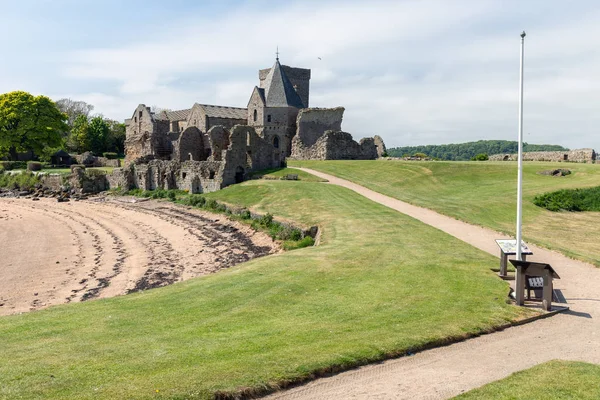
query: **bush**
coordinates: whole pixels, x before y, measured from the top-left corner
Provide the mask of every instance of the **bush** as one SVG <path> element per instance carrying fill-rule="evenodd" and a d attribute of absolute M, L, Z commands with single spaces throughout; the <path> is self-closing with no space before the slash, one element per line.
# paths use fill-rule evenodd
<path fill-rule="evenodd" d="M 206 203 L 205 207 L 209 209 L 214 210 L 218 207 L 218 204 L 216 200 L 212 199 L 208 199 L 206 202 Z"/>
<path fill-rule="evenodd" d="M 485 161 L 489 160 L 489 157 L 487 153 L 480 153 L 471 158 L 472 161 Z"/>
<path fill-rule="evenodd" d="M 114 152 L 104 152 L 103 154 L 102 152 L 104 158 L 111 159 L 116 159 L 118 158 L 118 154 Z"/>
<path fill-rule="evenodd" d="M 206 204 L 206 200 L 203 196 L 195 194 L 193 194 L 184 199 L 184 204 L 195 207 L 202 207 Z"/>
<path fill-rule="evenodd" d="M 10 171 L 8 170 L 26 169 L 27 167 L 27 162 L 23 161 L 0 161 L 0 166 L 3 170 Z"/>
<path fill-rule="evenodd" d="M 416 153 L 412 156 L 420 158 L 424 159 L 422 158 L 426 158 L 428 157 L 427 154 L 423 153 Z"/>
<path fill-rule="evenodd" d="M 535 197 L 533 201 L 534 204 L 540 207 L 548 209 L 550 211 L 573 211 L 577 212 L 582 211 L 600 211 L 600 187 L 592 187 L 594 188 L 576 189 L 565 189 L 554 192 L 546 193 Z"/>
<path fill-rule="evenodd" d="M 38 176 L 30 172 L 24 172 L 20 173 L 10 174 L 4 173 L 0 174 L 0 187 L 4 187 L 10 189 L 30 190 L 41 182 Z"/>
<path fill-rule="evenodd" d="M 39 162 L 34 162 L 32 161 L 27 163 L 27 170 L 30 171 L 41 171 L 42 169 L 42 164 Z"/>
<path fill-rule="evenodd" d="M 258 220 L 259 224 L 265 227 L 269 227 L 272 224 L 273 220 L 273 215 L 272 215 L 269 213 L 268 213 L 264 215 Z"/>
<path fill-rule="evenodd" d="M 252 215 L 250 211 L 248 210 L 244 210 L 240 213 L 240 217 L 245 220 L 251 219 L 252 217 Z"/>
<path fill-rule="evenodd" d="M 307 247 L 313 246 L 315 242 L 313 238 L 309 236 L 305 236 L 302 240 L 298 241 L 287 241 L 283 243 L 283 246 L 284 250 L 292 250 Z"/>
<path fill-rule="evenodd" d="M 167 194 L 168 199 L 172 201 L 175 201 L 176 199 L 176 192 L 174 191 L 169 191 Z"/>

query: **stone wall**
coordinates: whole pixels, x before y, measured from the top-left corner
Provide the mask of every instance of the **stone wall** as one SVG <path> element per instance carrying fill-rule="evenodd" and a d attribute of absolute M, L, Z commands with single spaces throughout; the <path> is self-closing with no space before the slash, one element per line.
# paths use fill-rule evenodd
<path fill-rule="evenodd" d="M 523 161 L 536 161 L 559 162 L 568 162 L 591 163 L 596 161 L 597 153 L 592 149 L 576 149 L 578 150 L 564 151 L 534 152 L 527 152 L 523 153 Z M 489 157 L 489 161 L 516 161 L 518 158 L 518 154 L 497 154 Z"/>
<path fill-rule="evenodd" d="M 196 127 L 190 127 L 183 131 L 176 142 L 173 143 L 173 153 L 171 157 L 172 160 L 185 161 L 187 160 L 200 161 L 206 160 L 207 156 L 204 146 L 203 133 Z"/>
<path fill-rule="evenodd" d="M 376 135 L 373 137 L 375 145 L 377 148 L 377 154 L 379 158 L 383 157 L 387 152 L 385 144 L 383 140 L 380 136 Z"/>
<path fill-rule="evenodd" d="M 303 109 L 298 112 L 296 123 L 297 128 L 296 137 L 306 146 L 313 146 L 321 136 L 327 131 L 341 131 L 341 127 L 343 116 L 345 110 L 342 106 L 335 108 L 319 108 Z"/>
<path fill-rule="evenodd" d="M 293 147 L 295 151 L 291 158 L 300 160 L 304 159 L 319 160 L 368 160 L 377 158 L 377 147 L 374 142 L 374 138 L 364 138 L 358 143 L 352 139 L 351 134 L 340 131 L 328 131 L 312 146 L 305 146 L 296 136 L 293 140 Z"/>

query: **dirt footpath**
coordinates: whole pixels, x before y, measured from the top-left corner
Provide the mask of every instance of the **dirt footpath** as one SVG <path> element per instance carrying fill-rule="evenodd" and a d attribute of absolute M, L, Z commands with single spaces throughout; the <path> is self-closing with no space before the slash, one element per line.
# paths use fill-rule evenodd
<path fill-rule="evenodd" d="M 550 263 L 555 268 L 562 279 L 555 282 L 555 288 L 560 289 L 567 300 L 570 311 L 539 321 L 452 345 L 365 367 L 315 381 L 299 387 L 272 395 L 268 399 L 445 399 L 507 376 L 512 373 L 552 359 L 579 360 L 600 364 L 600 269 L 588 264 L 570 259 L 558 253 L 530 245 L 535 255 L 530 259 Z M 329 183 L 346 187 L 372 200 L 409 215 L 494 255 L 499 257 L 499 251 L 493 239 L 506 237 L 487 229 L 470 225 L 423 208 L 416 207 L 370 190 L 345 180 L 308 169 L 302 169 L 312 174 L 327 179 Z"/>
<path fill-rule="evenodd" d="M 265 233 L 258 233 L 245 225 L 230 221 L 225 217 L 175 205 L 167 202 L 148 201 L 132 203 L 132 198 L 99 198 L 87 201 L 58 203 L 53 199 L 40 200 L 0 198 L 0 315 L 29 311 L 52 305 L 114 296 L 160 286 L 214 272 L 251 259 L 279 251 L 276 244 Z"/>

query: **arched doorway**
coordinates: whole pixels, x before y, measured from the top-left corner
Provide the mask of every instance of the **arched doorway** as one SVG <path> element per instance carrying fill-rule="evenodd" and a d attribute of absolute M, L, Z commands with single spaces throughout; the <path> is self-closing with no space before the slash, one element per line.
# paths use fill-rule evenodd
<path fill-rule="evenodd" d="M 244 168 L 243 168 L 239 166 L 236 168 L 235 177 L 235 181 L 236 183 L 240 183 L 244 181 L 244 177 L 245 173 Z"/>
<path fill-rule="evenodd" d="M 194 194 L 202 193 L 202 188 L 200 178 L 197 176 L 196 175 L 192 181 L 191 188 L 191 193 Z"/>

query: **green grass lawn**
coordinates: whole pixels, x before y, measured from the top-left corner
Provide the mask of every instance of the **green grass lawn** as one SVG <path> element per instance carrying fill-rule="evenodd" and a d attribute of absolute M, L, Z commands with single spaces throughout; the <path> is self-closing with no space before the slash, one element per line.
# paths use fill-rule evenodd
<path fill-rule="evenodd" d="M 508 285 L 489 270 L 498 263 L 495 258 L 422 223 L 370 201 L 346 189 L 323 183 L 256 180 L 233 186 L 207 197 L 252 207 L 258 212 L 268 212 L 309 225 L 318 224 L 323 228 L 322 245 L 261 258 L 218 273 L 167 287 L 115 298 L 53 307 L 42 311 L 0 318 L 0 398 L 20 399 L 211 398 L 217 393 L 260 388 L 309 377 L 314 373 L 342 369 L 484 331 L 532 313 L 506 303 Z"/>
<path fill-rule="evenodd" d="M 419 162 L 377 160 L 373 161 L 289 161 L 290 166 L 303 166 L 331 174 L 357 183 L 376 191 L 419 206 L 426 207 L 461 220 L 511 234 L 515 234 L 516 216 L 516 192 L 517 164 L 509 162 Z M 596 238 L 600 237 L 600 212 L 575 213 L 571 212 L 551 212 L 534 205 L 532 201 L 536 195 L 560 189 L 600 186 L 600 164 L 525 162 L 524 166 L 523 203 L 523 233 L 525 240 L 559 251 L 569 256 L 600 265 L 600 242 Z M 571 175 L 560 177 L 541 175 L 536 172 L 564 167 L 573 171 Z"/>
<path fill-rule="evenodd" d="M 516 400 L 570 400 L 574 399 L 583 400 L 595 400 L 600 398 L 600 366 L 581 362 L 557 361 L 552 361 L 534 367 L 530 369 L 518 372 L 504 379 L 484 386 L 454 398 L 462 400 L 474 399 L 505 400 L 509 399 Z"/>

